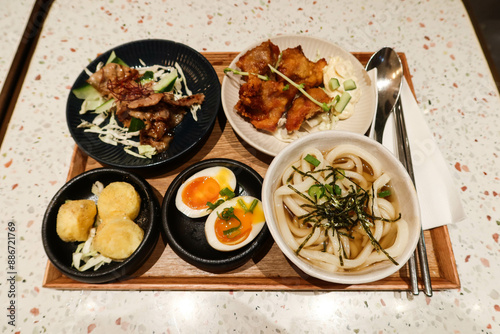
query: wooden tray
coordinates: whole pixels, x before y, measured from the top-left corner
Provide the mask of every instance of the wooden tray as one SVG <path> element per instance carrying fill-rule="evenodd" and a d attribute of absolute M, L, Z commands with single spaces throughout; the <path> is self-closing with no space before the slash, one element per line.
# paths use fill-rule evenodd
<path fill-rule="evenodd" d="M 410 290 L 409 272 L 407 266 L 386 279 L 367 284 L 355 285 L 344 285 L 325 282 L 310 278 L 296 270 L 275 244 L 259 260 L 251 261 L 236 270 L 222 274 L 214 274 L 203 271 L 183 261 L 172 250 L 160 236 L 157 247 L 148 261 L 133 278 L 123 281 L 105 284 L 86 284 L 75 281 L 63 275 L 48 261 L 42 286 L 49 288 L 66 289 L 122 290 L 406 290 Z M 189 165 L 209 158 L 227 158 L 240 161 L 248 165 L 264 176 L 272 158 L 255 150 L 238 137 L 224 117 L 220 117 L 205 145 L 190 161 L 172 171 L 160 176 L 147 178 L 148 182 L 155 188 L 161 201 L 169 185 L 177 174 Z M 447 227 L 443 226 L 424 232 L 433 289 L 451 289 L 461 287 Z M 103 166 L 77 148 L 76 146 L 68 176 L 68 180 L 85 171 Z M 238 53 L 204 53 L 205 57 L 212 63 L 222 83 L 224 70 Z M 405 55 L 400 54 L 404 67 L 406 79 L 414 92 Z M 372 53 L 353 53 L 365 65 Z"/>

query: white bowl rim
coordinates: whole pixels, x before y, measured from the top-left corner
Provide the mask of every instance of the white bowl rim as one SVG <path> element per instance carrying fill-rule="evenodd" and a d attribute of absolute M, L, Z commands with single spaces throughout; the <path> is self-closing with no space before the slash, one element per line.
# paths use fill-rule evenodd
<path fill-rule="evenodd" d="M 360 134 L 343 131 L 329 130 L 316 133 L 310 134 L 298 139 L 289 145 L 284 149 L 274 158 L 269 167 L 264 178 L 262 190 L 262 198 L 264 213 L 266 218 L 266 222 L 275 242 L 286 257 L 304 273 L 327 282 L 345 284 L 361 284 L 373 282 L 383 279 L 395 273 L 403 267 L 413 253 L 417 245 L 421 230 L 420 211 L 416 191 L 412 181 L 405 168 L 387 148 L 374 140 Z M 344 272 L 329 273 L 310 264 L 298 257 L 295 253 L 283 240 L 276 224 L 269 222 L 269 217 L 274 217 L 273 202 L 267 199 L 272 197 L 272 189 L 273 181 L 270 176 L 283 166 L 285 158 L 293 151 L 304 146 L 308 143 L 320 139 L 327 139 L 331 141 L 336 141 L 343 140 L 347 142 L 359 142 L 365 145 L 372 146 L 380 151 L 384 158 L 389 159 L 391 164 L 395 166 L 399 173 L 403 178 L 403 182 L 407 187 L 409 192 L 405 196 L 410 198 L 410 202 L 413 203 L 411 214 L 414 218 L 410 224 L 410 233 L 408 245 L 403 252 L 397 259 L 399 265 L 388 266 L 381 269 L 377 269 L 376 273 Z M 332 148 L 338 144 L 333 143 Z"/>

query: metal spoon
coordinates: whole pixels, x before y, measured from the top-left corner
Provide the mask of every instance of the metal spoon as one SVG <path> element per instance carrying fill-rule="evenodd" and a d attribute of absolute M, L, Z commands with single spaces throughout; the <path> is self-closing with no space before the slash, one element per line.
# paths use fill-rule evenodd
<path fill-rule="evenodd" d="M 390 115 L 398 98 L 401 87 L 403 74 L 403 69 L 401 61 L 396 52 L 392 48 L 386 47 L 376 52 L 369 60 L 366 66 L 367 71 L 377 67 L 377 78 L 376 83 L 378 95 L 378 102 L 374 125 L 372 126 L 371 137 L 381 143 L 386 122 Z"/>
<path fill-rule="evenodd" d="M 388 119 L 398 100 L 403 78 L 403 69 L 401 61 L 396 52 L 391 48 L 385 47 L 376 52 L 369 60 L 366 66 L 366 71 L 377 67 L 377 78 L 376 82 L 378 97 L 378 102 L 376 114 L 370 133 L 370 137 L 382 143 L 384 129 Z M 413 253 L 408 262 L 410 274 L 411 291 L 415 295 L 419 294 L 417 269 L 416 262 L 415 253 Z M 398 152 L 401 160 L 403 156 L 404 152 Z"/>

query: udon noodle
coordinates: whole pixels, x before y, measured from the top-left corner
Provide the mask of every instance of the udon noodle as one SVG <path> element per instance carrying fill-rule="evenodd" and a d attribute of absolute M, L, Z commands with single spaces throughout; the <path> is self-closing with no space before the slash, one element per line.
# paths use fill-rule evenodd
<path fill-rule="evenodd" d="M 384 173 L 382 165 L 374 156 L 359 147 L 351 145 L 340 145 L 327 152 L 322 152 L 314 148 L 305 149 L 300 157 L 284 171 L 279 188 L 275 191 L 274 198 L 278 224 L 282 235 L 289 247 L 302 257 L 314 265 L 329 271 L 356 271 L 379 261 L 391 261 L 397 265 L 396 259 L 404 249 L 409 237 L 408 225 L 399 212 L 395 195 L 390 184 L 390 175 Z"/>

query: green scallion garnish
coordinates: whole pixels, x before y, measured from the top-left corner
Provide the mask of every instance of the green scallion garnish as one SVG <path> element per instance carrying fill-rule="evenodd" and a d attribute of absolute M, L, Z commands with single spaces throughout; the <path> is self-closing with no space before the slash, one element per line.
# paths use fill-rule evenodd
<path fill-rule="evenodd" d="M 381 198 L 387 197 L 391 195 L 391 191 L 389 190 L 385 190 L 383 191 L 382 191 L 378 193 L 378 197 Z"/>
<path fill-rule="evenodd" d="M 241 233 L 241 232 L 236 233 L 240 228 L 242 224 L 241 225 L 241 221 L 238 226 L 223 231 L 223 234 L 228 237 L 233 238 Z M 233 234 L 235 235 L 232 235 Z"/>
<path fill-rule="evenodd" d="M 316 185 L 312 185 L 308 190 L 308 193 L 310 197 L 314 199 L 316 201 L 319 199 L 323 196 L 325 192 L 325 188 L 321 185 L 315 184 Z"/>
<path fill-rule="evenodd" d="M 235 197 L 235 193 L 230 189 L 226 187 L 221 190 L 220 190 L 219 194 L 222 196 L 226 197 L 226 200 L 231 199 Z"/>
<path fill-rule="evenodd" d="M 307 154 L 305 158 L 304 156 L 304 160 L 316 167 L 318 167 L 320 165 L 320 161 L 318 159 L 313 156 L 309 154 Z"/>

